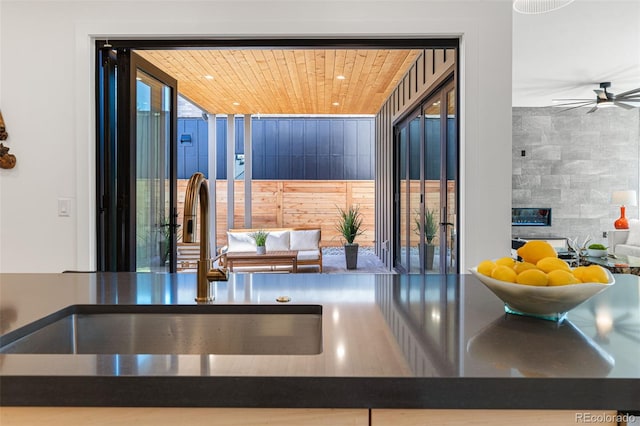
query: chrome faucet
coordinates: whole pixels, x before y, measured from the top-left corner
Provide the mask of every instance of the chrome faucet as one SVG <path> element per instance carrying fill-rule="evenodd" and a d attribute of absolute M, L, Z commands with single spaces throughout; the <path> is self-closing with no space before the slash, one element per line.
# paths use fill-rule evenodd
<path fill-rule="evenodd" d="M 210 294 L 209 285 L 211 281 L 228 281 L 228 270 L 225 268 L 213 268 L 212 266 L 214 261 L 223 256 L 222 254 L 212 259 L 210 253 L 209 230 L 209 195 L 208 184 L 203 174 L 199 172 L 195 172 L 188 181 L 185 197 L 183 221 L 183 241 L 187 243 L 194 242 L 194 237 L 196 225 L 196 207 L 199 197 L 200 211 L 200 257 L 197 263 L 197 292 L 196 303 L 210 303 L 213 299 Z"/>

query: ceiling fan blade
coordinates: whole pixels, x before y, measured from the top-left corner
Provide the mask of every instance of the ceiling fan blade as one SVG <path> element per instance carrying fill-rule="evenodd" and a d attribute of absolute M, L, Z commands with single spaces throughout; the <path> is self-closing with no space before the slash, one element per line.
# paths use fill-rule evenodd
<path fill-rule="evenodd" d="M 587 112 L 587 113 L 591 113 L 595 112 L 598 108 L 597 104 L 596 106 L 595 106 L 588 111 Z"/>
<path fill-rule="evenodd" d="M 637 107 L 620 102 L 616 101 L 614 101 L 613 104 L 624 109 L 628 109 L 626 110 L 637 108 Z"/>
<path fill-rule="evenodd" d="M 561 98 L 559 99 L 552 99 L 552 102 L 556 102 L 575 101 L 593 101 L 593 98 Z"/>
<path fill-rule="evenodd" d="M 595 94 L 596 92 L 597 97 L 603 100 L 608 100 L 607 95 L 604 90 L 600 89 L 594 89 Z"/>
<path fill-rule="evenodd" d="M 625 101 L 636 102 L 640 101 L 640 96 L 616 96 L 614 99 L 614 100 L 619 101 Z"/>
<path fill-rule="evenodd" d="M 636 88 L 636 89 L 629 90 L 629 91 L 618 94 L 616 97 L 624 97 L 632 94 L 639 93 L 640 93 L 640 88 Z"/>
<path fill-rule="evenodd" d="M 581 104 L 589 104 L 595 102 L 591 99 L 577 100 L 576 98 L 575 102 L 569 102 L 557 103 L 552 106 L 559 107 L 561 107 L 570 105 Z"/>
<path fill-rule="evenodd" d="M 558 112 L 563 112 L 578 108 L 587 106 L 593 102 L 587 102 L 589 103 L 584 103 L 579 105 L 570 107 L 562 110 Z"/>

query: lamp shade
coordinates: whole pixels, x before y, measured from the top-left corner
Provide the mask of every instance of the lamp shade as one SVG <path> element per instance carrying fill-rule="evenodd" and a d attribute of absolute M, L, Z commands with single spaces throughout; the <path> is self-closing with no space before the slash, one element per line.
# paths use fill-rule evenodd
<path fill-rule="evenodd" d="M 615 205 L 624 206 L 637 206 L 637 196 L 635 190 L 624 190 L 622 191 L 614 191 L 611 198 L 611 203 Z"/>

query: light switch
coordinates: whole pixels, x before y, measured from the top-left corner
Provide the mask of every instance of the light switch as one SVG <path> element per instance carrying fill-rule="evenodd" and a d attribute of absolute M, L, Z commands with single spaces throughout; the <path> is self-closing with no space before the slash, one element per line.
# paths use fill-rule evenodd
<path fill-rule="evenodd" d="M 70 210 L 71 200 L 67 198 L 59 198 L 58 201 L 58 216 L 63 217 L 69 217 L 70 215 Z"/>

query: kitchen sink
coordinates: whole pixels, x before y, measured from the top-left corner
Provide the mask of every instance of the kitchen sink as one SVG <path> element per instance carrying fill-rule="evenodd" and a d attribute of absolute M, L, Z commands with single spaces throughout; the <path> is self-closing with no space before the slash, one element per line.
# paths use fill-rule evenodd
<path fill-rule="evenodd" d="M 322 306 L 318 305 L 73 305 L 5 335 L 0 337 L 0 353 L 9 354 L 226 354 L 249 355 L 309 355 L 322 353 Z"/>

